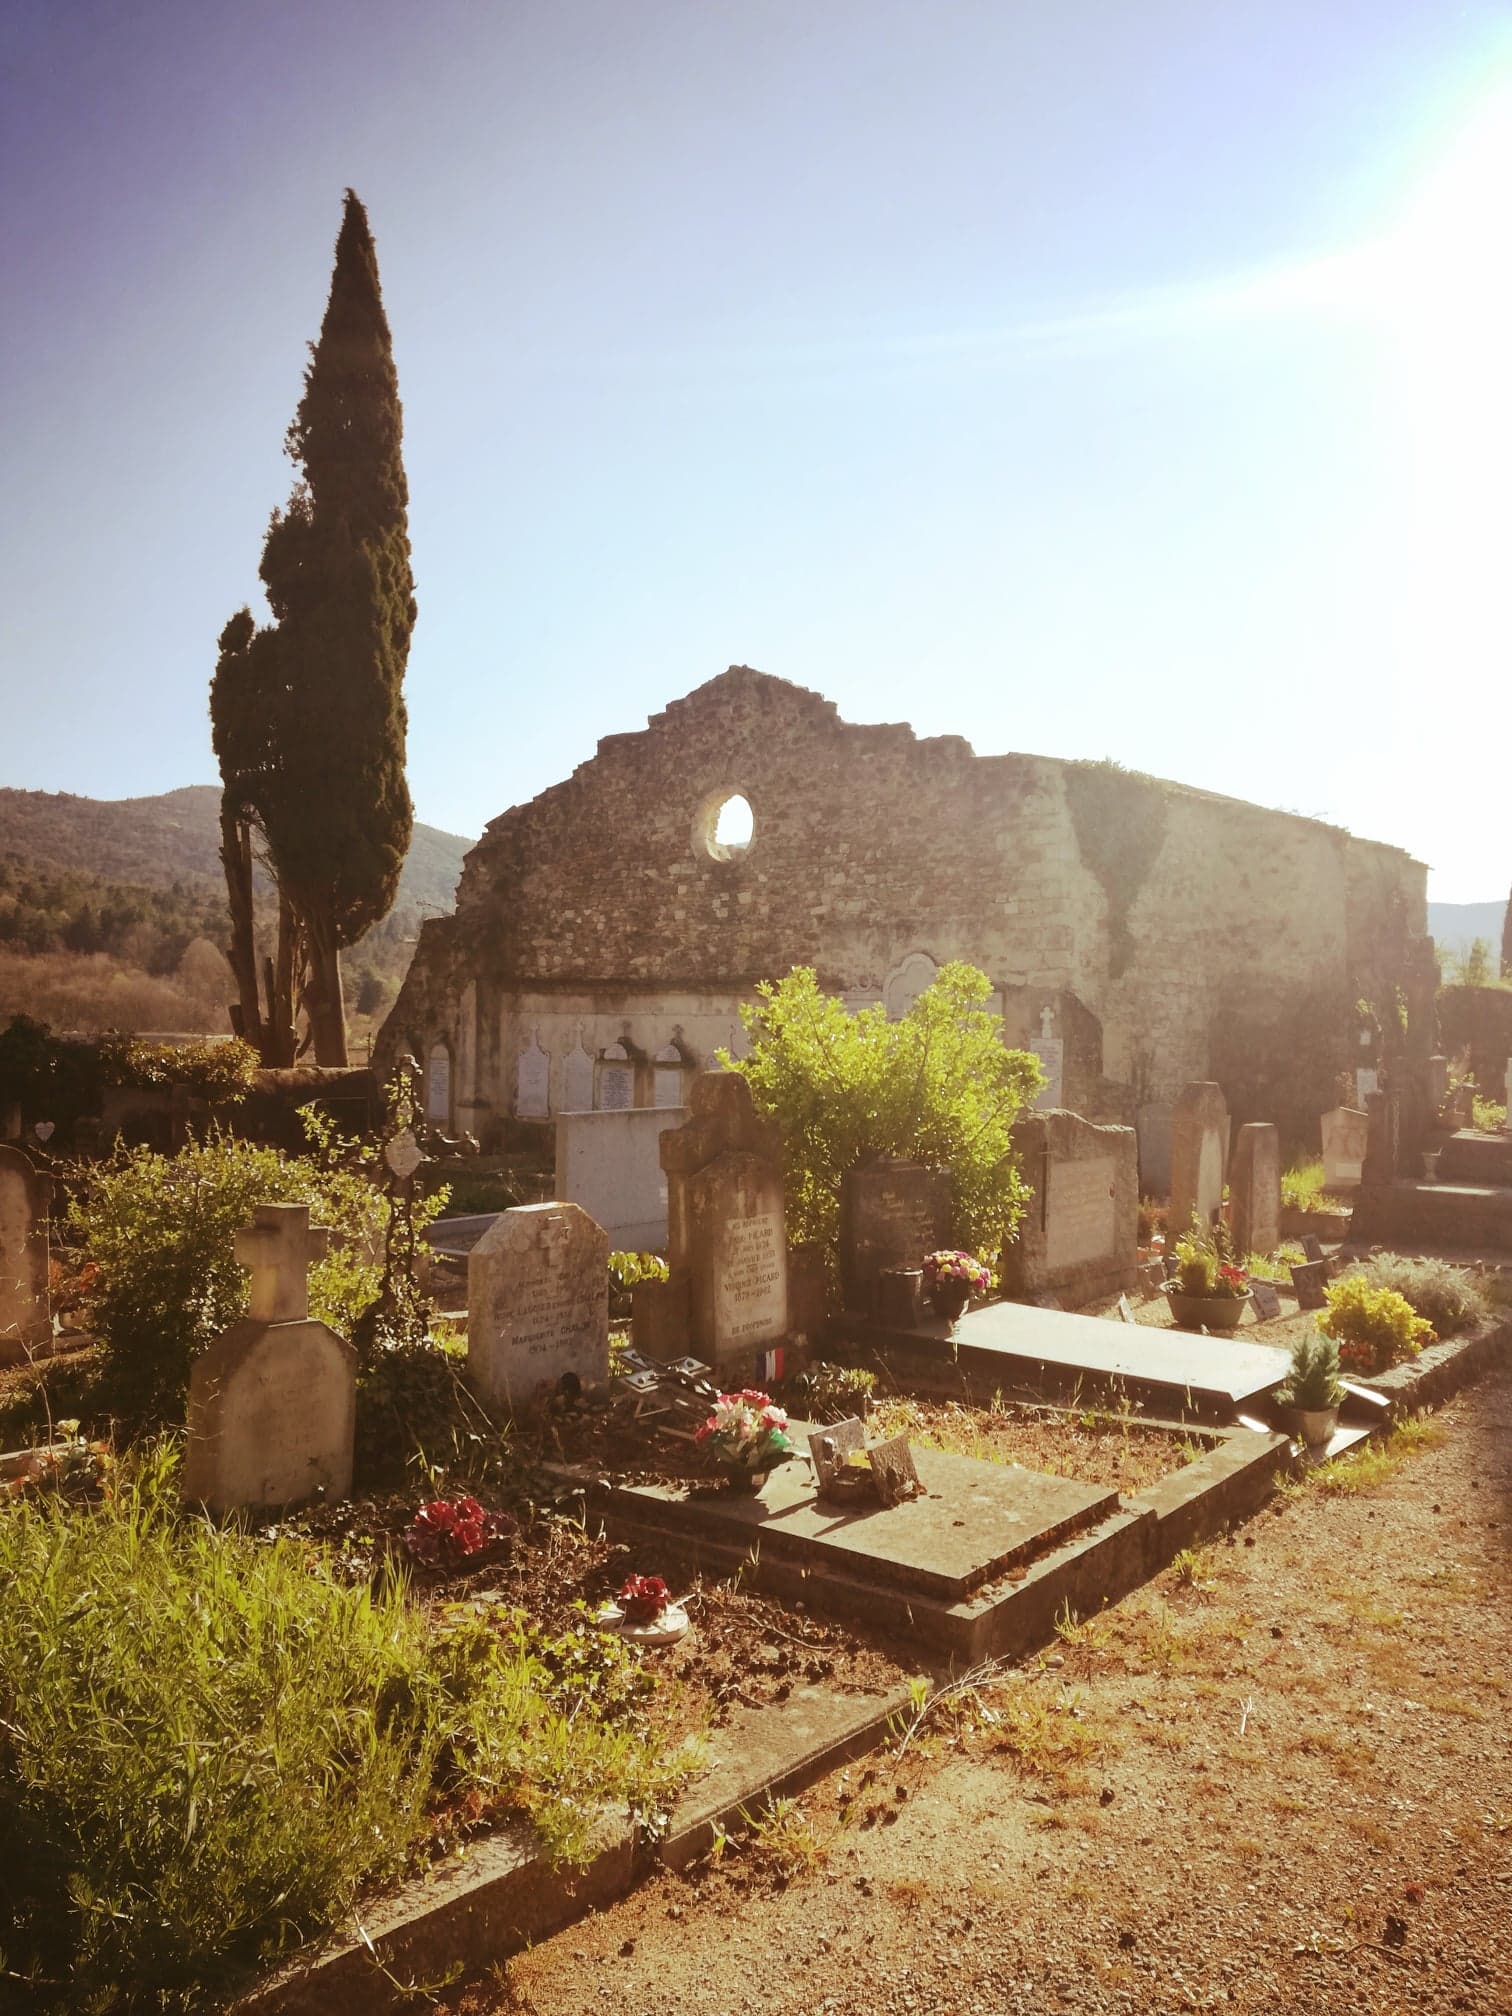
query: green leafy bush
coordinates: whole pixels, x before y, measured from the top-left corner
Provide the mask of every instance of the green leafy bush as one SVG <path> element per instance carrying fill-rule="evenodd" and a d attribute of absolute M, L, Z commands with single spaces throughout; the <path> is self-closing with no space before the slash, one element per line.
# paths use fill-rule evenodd
<path fill-rule="evenodd" d="M 228 1103 L 240 1102 L 251 1088 L 259 1061 L 257 1051 L 239 1038 L 183 1044 L 150 1044 L 134 1036 L 111 1035 L 100 1039 L 102 1081 L 106 1084 L 144 1089 L 183 1086 L 206 1099 Z"/>
<path fill-rule="evenodd" d="M 898 1157 L 946 1167 L 952 1175 L 955 1241 L 979 1254 L 994 1255 L 1018 1221 L 1026 1194 L 1012 1155 L 1011 1126 L 1043 1081 L 1036 1058 L 1003 1045 L 1000 1021 L 985 1009 L 992 988 L 985 974 L 962 962 L 944 965 L 903 1018 L 890 1022 L 881 1005 L 853 1013 L 821 990 L 811 968 L 796 968 L 780 983 L 761 983 L 759 1001 L 740 1010 L 753 1047 L 742 1061 L 720 1052 L 722 1062 L 746 1076 L 758 1111 L 776 1119 L 783 1128 L 788 1239 L 820 1244 L 833 1271 L 837 1253 L 840 1180 L 848 1168 L 871 1156 Z"/>
<path fill-rule="evenodd" d="M 612 1319 L 623 1320 L 631 1315 L 633 1287 L 642 1280 L 665 1281 L 670 1276 L 667 1261 L 657 1254 L 614 1250 L 608 1257 L 609 1289 L 609 1312 Z"/>
<path fill-rule="evenodd" d="M 145 1148 L 125 1150 L 80 1172 L 68 1212 L 68 1234 L 99 1271 L 90 1304 L 91 1322 L 104 1348 L 106 1389 L 113 1404 L 132 1417 L 181 1418 L 191 1359 L 243 1313 L 249 1278 L 234 1257 L 234 1238 L 260 1203 L 308 1202 L 313 1222 L 329 1225 L 336 1236 L 310 1275 L 310 1311 L 345 1336 L 379 1289 L 387 1200 L 359 1166 L 344 1161 L 322 1122 L 312 1115 L 317 1152 L 299 1158 L 216 1133 L 169 1158 Z"/>
<path fill-rule="evenodd" d="M 1402 1359 L 1415 1355 L 1435 1337 L 1431 1325 L 1418 1316 L 1405 1298 L 1393 1289 L 1372 1287 L 1362 1273 L 1354 1273 L 1329 1284 L 1325 1291 L 1328 1306 L 1318 1320 L 1318 1328 L 1337 1343 L 1344 1370 L 1369 1375 L 1382 1371 Z"/>
<path fill-rule="evenodd" d="M 1439 1259 L 1409 1257 L 1385 1251 L 1373 1256 L 1362 1270 L 1364 1279 L 1373 1287 L 1391 1289 L 1406 1300 L 1418 1316 L 1426 1320 L 1439 1337 L 1448 1337 L 1483 1323 L 1491 1313 L 1487 1293 L 1468 1270 Z"/>
<path fill-rule="evenodd" d="M 1342 1211 L 1348 1208 L 1344 1201 L 1324 1190 L 1324 1163 L 1319 1159 L 1294 1165 L 1283 1173 L 1281 1179 L 1281 1200 L 1284 1208 L 1306 1211 Z"/>
<path fill-rule="evenodd" d="M 1473 1102 L 1472 1126 L 1475 1131 L 1494 1134 L 1502 1133 L 1506 1128 L 1507 1109 L 1505 1104 L 1476 1095 Z"/>
<path fill-rule="evenodd" d="M 178 1513 L 174 1454 L 158 1444 L 98 1511 L 39 1501 L 0 1512 L 0 1695 L 5 1715 L 0 1777 L 0 1978 L 34 2010 L 174 2009 L 206 2006 L 236 1968 L 267 1960 L 342 1919 L 362 1888 L 400 1873 L 429 1837 L 514 1811 L 529 1816 L 553 1854 L 580 1859 L 600 1803 L 654 1812 L 678 1770 L 630 1710 L 640 1684 L 630 1657 L 589 1626 L 541 1641 L 512 1620 L 495 1627 L 472 1615 L 435 1629 L 396 1587 L 383 1594 L 339 1586 L 297 1541 L 262 1542 Z"/>

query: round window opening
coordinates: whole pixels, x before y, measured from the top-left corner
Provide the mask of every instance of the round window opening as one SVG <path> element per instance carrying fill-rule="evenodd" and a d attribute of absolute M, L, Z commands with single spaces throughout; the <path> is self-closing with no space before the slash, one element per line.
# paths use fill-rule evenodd
<path fill-rule="evenodd" d="M 749 801 L 740 793 L 720 792 L 706 800 L 695 823 L 695 847 L 714 861 L 725 862 L 738 859 L 748 851 L 753 840 L 754 820 Z"/>

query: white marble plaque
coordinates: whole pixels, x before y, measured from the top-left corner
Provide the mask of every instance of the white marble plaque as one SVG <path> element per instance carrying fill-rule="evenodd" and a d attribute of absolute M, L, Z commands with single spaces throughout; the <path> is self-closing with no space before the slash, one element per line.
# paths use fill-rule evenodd
<path fill-rule="evenodd" d="M 1113 1191 L 1117 1164 L 1111 1156 L 1055 1163 L 1050 1170 L 1046 1230 L 1046 1265 L 1052 1271 L 1113 1258 L 1116 1252 L 1116 1227 Z"/>
<path fill-rule="evenodd" d="M 517 1065 L 516 1112 L 519 1117 L 544 1118 L 549 1115 L 549 1054 L 539 1046 L 538 1037 L 533 1035 L 531 1045 L 520 1053 Z"/>
<path fill-rule="evenodd" d="M 625 1064 L 609 1064 L 600 1067 L 598 1105 L 601 1110 L 614 1111 L 629 1110 L 633 1105 L 634 1068 Z"/>
<path fill-rule="evenodd" d="M 1376 1068 L 1358 1067 L 1356 1073 L 1357 1105 L 1363 1108 L 1367 1097 L 1379 1090 L 1379 1072 Z"/>
<path fill-rule="evenodd" d="M 429 1121 L 443 1127 L 449 1125 L 451 1113 L 451 1059 L 449 1050 L 445 1044 L 437 1043 L 431 1049 L 426 1076 L 426 1116 Z"/>
<path fill-rule="evenodd" d="M 570 1112 L 593 1110 L 593 1058 L 580 1042 L 564 1059 L 562 1078 L 563 1110 Z"/>
<path fill-rule="evenodd" d="M 663 1109 L 678 1107 L 684 1103 L 685 1072 L 681 1064 L 674 1066 L 657 1066 L 653 1072 L 653 1106 Z"/>
<path fill-rule="evenodd" d="M 786 1326 L 786 1261 L 783 1220 L 778 1213 L 764 1213 L 755 1217 L 727 1219 L 716 1257 L 715 1293 L 716 1327 L 720 1343 L 727 1348 L 782 1336 Z"/>
<path fill-rule="evenodd" d="M 1063 1098 L 1063 1075 L 1064 1041 L 1060 1038 L 1041 1035 L 1032 1039 L 1028 1047 L 1040 1061 L 1044 1070 L 1046 1083 L 1034 1102 L 1033 1110 L 1040 1111 L 1060 1108 Z"/>

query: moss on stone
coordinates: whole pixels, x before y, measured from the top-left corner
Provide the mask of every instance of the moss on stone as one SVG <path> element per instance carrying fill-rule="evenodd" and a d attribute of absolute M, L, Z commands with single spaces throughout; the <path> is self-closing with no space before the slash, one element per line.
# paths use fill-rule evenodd
<path fill-rule="evenodd" d="M 1129 923 L 1133 905 L 1159 854 L 1166 832 L 1168 803 L 1166 787 L 1157 779 L 1125 769 L 1111 759 L 1068 764 L 1066 771 L 1067 799 L 1082 860 L 1101 883 L 1108 900 L 1109 978 L 1120 978 L 1132 957 L 1134 942 Z"/>

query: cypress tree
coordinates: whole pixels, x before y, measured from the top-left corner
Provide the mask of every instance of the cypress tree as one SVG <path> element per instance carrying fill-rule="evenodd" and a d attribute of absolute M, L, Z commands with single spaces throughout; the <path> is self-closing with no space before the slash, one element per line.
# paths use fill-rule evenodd
<path fill-rule="evenodd" d="M 243 611 L 223 631 L 210 704 L 223 779 L 223 852 L 230 858 L 256 827 L 281 894 L 298 925 L 309 974 L 304 996 L 318 1064 L 347 1062 L 339 954 L 391 909 L 412 833 L 412 810 L 404 770 L 406 719 L 401 687 L 415 615 L 401 446 L 402 416 L 372 237 L 362 203 L 348 189 L 327 308 L 285 448 L 302 472 L 286 508 L 272 516 L 259 570 L 274 621 L 259 629 Z M 239 963 L 243 1021 L 247 1014 L 247 980 Z"/>
<path fill-rule="evenodd" d="M 1512 979 L 1512 896 L 1510 896 L 1505 914 L 1501 944 L 1500 966 L 1501 978 Z"/>

